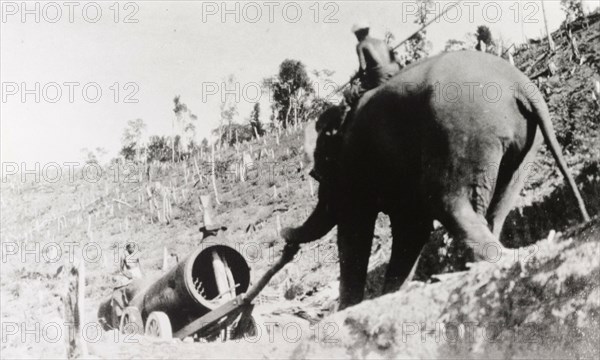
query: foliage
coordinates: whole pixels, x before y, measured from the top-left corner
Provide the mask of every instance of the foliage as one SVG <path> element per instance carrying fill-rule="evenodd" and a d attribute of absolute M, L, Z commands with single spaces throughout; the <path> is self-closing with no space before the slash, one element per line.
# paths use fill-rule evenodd
<path fill-rule="evenodd" d="M 187 105 L 181 102 L 180 99 L 180 95 L 177 95 L 173 100 L 174 104 L 174 108 L 173 110 L 176 116 L 179 116 L 188 110 Z"/>
<path fill-rule="evenodd" d="M 322 69 L 321 71 L 313 70 L 312 73 L 316 79 L 314 90 L 310 97 L 306 107 L 305 106 L 306 111 L 304 118 L 308 120 L 316 119 L 323 111 L 341 99 L 342 95 L 337 83 L 333 78 L 335 71 L 327 69 Z"/>
<path fill-rule="evenodd" d="M 589 93 L 566 87 L 560 93 L 552 88 L 552 94 L 548 98 L 549 107 L 554 114 L 553 119 L 557 138 L 564 151 L 573 154 L 590 154 L 598 152 L 598 145 L 600 130 L 600 107 L 593 103 L 589 98 Z M 544 85 L 542 89 L 548 88 L 553 85 Z"/>
<path fill-rule="evenodd" d="M 312 120 L 318 118 L 318 116 L 328 108 L 332 106 L 334 102 L 341 100 L 341 92 L 335 92 L 339 90 L 336 82 L 332 78 L 335 72 L 326 68 L 321 70 L 313 70 L 312 73 L 316 79 L 315 83 L 314 91 L 309 97 L 305 103 L 303 115 L 303 119 L 308 120 Z M 333 87 L 330 85 L 336 85 Z"/>
<path fill-rule="evenodd" d="M 483 25 L 477 27 L 476 34 L 477 42 L 482 41 L 488 46 L 493 44 L 493 40 L 491 31 L 487 26 Z"/>
<path fill-rule="evenodd" d="M 141 119 L 137 118 L 139 119 L 131 120 L 127 121 L 127 126 L 124 130 L 122 137 L 122 142 L 124 146 L 129 145 L 133 143 L 140 143 L 143 131 L 146 127 L 145 122 Z"/>
<path fill-rule="evenodd" d="M 293 116 L 295 121 L 304 118 L 307 106 L 306 102 L 314 91 L 310 82 L 310 79 L 302 62 L 296 60 L 286 59 L 280 65 L 279 72 L 276 77 L 265 80 L 265 85 L 272 91 L 273 105 L 272 105 L 276 115 L 275 119 L 281 123 L 286 128 L 290 122 L 290 116 Z"/>
<path fill-rule="evenodd" d="M 334 105 L 327 98 L 319 97 L 315 97 L 310 103 L 306 109 L 305 114 L 306 119 L 315 119 L 328 108 Z"/>
<path fill-rule="evenodd" d="M 235 123 L 224 125 L 222 130 L 220 139 L 221 143 L 231 146 L 237 143 L 241 143 L 252 140 L 255 137 L 253 129 L 251 125 L 244 125 Z M 214 135 L 219 135 L 219 129 L 213 131 Z"/>
<path fill-rule="evenodd" d="M 494 52 L 495 43 L 493 39 L 491 31 L 488 27 L 484 25 L 478 26 L 475 34 L 477 42 L 476 46 L 476 50 L 481 51 L 480 43 L 483 42 L 486 46 L 486 52 L 490 53 Z"/>
<path fill-rule="evenodd" d="M 203 149 L 208 149 L 209 147 L 209 143 L 207 138 L 206 137 L 201 141 L 200 146 Z"/>
<path fill-rule="evenodd" d="M 566 13 L 568 20 L 572 21 L 584 16 L 583 5 L 581 0 L 561 0 L 561 9 Z"/>
<path fill-rule="evenodd" d="M 122 147 L 119 154 L 126 160 L 131 161 L 135 160 L 138 153 L 137 150 L 137 144 L 136 142 L 132 142 Z"/>
<path fill-rule="evenodd" d="M 433 231 L 430 237 L 430 241 L 424 246 L 415 274 L 415 280 L 422 281 L 427 281 L 432 275 L 466 270 L 466 263 L 474 261 L 472 249 L 463 241 L 458 241 L 451 238 L 443 227 Z"/>
<path fill-rule="evenodd" d="M 148 162 L 156 161 L 163 162 L 169 161 L 172 155 L 172 149 L 169 143 L 171 143 L 170 138 L 163 136 L 151 136 L 147 148 L 147 158 Z"/>
<path fill-rule="evenodd" d="M 444 52 L 458 51 L 465 50 L 469 48 L 465 41 L 453 39 L 449 39 L 446 43 L 444 50 Z"/>
<path fill-rule="evenodd" d="M 399 57 L 400 62 L 406 65 L 427 57 L 431 48 L 431 42 L 426 39 L 426 30 L 421 30 L 415 34 L 405 42 L 403 52 Z M 420 26 L 424 26 L 427 23 L 430 10 L 433 5 L 433 0 L 418 0 L 419 4 L 419 9 L 414 23 Z"/>
<path fill-rule="evenodd" d="M 83 155 L 85 163 L 97 163 L 99 162 L 99 158 L 102 158 L 107 152 L 104 148 L 100 147 L 96 147 L 95 149 L 82 148 L 81 151 Z"/>

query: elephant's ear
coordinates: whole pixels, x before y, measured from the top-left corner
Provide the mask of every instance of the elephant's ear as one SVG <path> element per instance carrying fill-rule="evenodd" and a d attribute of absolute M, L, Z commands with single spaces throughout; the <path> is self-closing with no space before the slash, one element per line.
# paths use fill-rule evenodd
<path fill-rule="evenodd" d="M 338 132 L 346 115 L 347 108 L 344 106 L 332 106 L 323 112 L 319 118 L 316 124 L 316 130 L 319 135 L 322 134 L 329 136 L 334 135 Z"/>

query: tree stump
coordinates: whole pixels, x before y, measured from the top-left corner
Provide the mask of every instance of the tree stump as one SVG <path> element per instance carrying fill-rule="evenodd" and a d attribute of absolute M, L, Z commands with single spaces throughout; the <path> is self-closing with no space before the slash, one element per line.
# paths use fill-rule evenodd
<path fill-rule="evenodd" d="M 81 329 L 83 324 L 85 279 L 85 268 L 84 261 L 80 260 L 79 265 L 69 264 L 71 268 L 67 270 L 67 278 L 68 282 L 67 293 L 63 295 L 64 316 L 65 322 L 70 327 L 64 332 L 66 341 L 68 359 L 72 359 L 87 356 L 88 352 L 87 344 L 83 338 Z"/>
<path fill-rule="evenodd" d="M 215 228 L 215 224 L 213 219 L 214 219 L 212 211 L 212 204 L 210 195 L 200 195 L 200 201 L 201 207 L 203 211 L 203 217 L 204 227 L 208 229 L 212 229 Z"/>

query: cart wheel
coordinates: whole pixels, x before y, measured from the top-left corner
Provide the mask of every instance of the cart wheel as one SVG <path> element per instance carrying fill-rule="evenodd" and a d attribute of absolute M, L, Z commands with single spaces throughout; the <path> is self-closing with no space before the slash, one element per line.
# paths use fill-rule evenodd
<path fill-rule="evenodd" d="M 164 312 L 156 311 L 150 314 L 146 322 L 145 331 L 145 335 L 148 336 L 156 337 L 160 339 L 172 339 L 172 329 L 170 321 L 167 315 Z"/>
<path fill-rule="evenodd" d="M 120 332 L 128 335 L 135 334 L 143 334 L 144 327 L 141 314 L 139 310 L 135 307 L 126 307 L 121 317 L 120 324 L 119 328 Z"/>

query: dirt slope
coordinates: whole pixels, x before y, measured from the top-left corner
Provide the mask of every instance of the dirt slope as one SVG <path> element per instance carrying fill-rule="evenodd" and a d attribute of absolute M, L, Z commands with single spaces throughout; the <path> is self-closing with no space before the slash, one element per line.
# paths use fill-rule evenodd
<path fill-rule="evenodd" d="M 600 337 L 600 219 L 596 218 L 593 222 L 553 241 L 539 241 L 531 255 L 527 249 L 521 261 L 507 268 L 484 262 L 475 264 L 468 271 L 449 274 L 440 282 L 429 284 L 413 282 L 400 291 L 368 301 L 323 319 L 322 323 L 334 323 L 340 328 L 333 336 L 310 337 L 295 349 L 294 358 L 539 358 L 598 358 Z"/>

